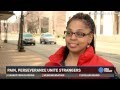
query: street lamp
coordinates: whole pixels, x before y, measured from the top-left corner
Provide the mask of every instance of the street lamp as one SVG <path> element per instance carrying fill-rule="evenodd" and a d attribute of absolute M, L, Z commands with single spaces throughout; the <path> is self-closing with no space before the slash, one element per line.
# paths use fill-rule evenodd
<path fill-rule="evenodd" d="M 23 11 L 21 11 L 20 26 L 19 34 L 18 47 L 18 51 L 21 52 L 25 52 L 23 44 L 23 31 L 24 19 Z"/>

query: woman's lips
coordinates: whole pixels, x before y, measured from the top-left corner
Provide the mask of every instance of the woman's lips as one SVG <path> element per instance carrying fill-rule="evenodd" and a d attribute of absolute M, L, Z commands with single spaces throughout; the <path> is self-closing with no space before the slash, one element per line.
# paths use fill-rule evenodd
<path fill-rule="evenodd" d="M 69 46 L 72 48 L 74 48 L 78 46 L 78 44 L 74 43 L 69 43 Z"/>

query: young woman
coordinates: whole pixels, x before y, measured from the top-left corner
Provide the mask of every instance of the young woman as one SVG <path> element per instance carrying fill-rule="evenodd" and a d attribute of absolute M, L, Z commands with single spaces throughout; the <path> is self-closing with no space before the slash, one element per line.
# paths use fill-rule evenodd
<path fill-rule="evenodd" d="M 49 60 L 51 60 L 44 65 L 46 66 L 110 66 L 114 67 L 114 65 L 110 62 L 104 59 L 96 54 L 95 55 L 94 39 L 95 25 L 93 20 L 88 14 L 78 13 L 72 17 L 67 23 L 66 31 L 65 32 L 64 31 L 65 35 L 66 46 L 62 46 L 57 52 L 49 57 Z"/>
<path fill-rule="evenodd" d="M 65 33 L 66 37 L 65 36 L 66 46 L 61 47 L 57 52 L 49 57 L 50 62 L 46 63 L 46 67 L 48 63 L 52 62 L 57 64 L 61 66 L 112 66 L 114 65 L 101 57 L 95 54 L 94 39 L 95 26 L 94 22 L 91 17 L 88 14 L 78 13 L 72 17 L 67 23 L 67 25 Z"/>

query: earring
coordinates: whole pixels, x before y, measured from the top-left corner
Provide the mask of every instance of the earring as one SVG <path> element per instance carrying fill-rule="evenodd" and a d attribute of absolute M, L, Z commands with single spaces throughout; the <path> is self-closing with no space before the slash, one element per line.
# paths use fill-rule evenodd
<path fill-rule="evenodd" d="M 87 47 L 88 49 L 90 46 L 90 44 L 88 44 Z"/>

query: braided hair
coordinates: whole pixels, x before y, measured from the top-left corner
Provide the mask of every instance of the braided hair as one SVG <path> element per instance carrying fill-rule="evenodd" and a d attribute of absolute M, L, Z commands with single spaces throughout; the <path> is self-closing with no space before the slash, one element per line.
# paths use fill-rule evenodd
<path fill-rule="evenodd" d="M 93 20 L 90 16 L 90 15 L 82 13 L 79 13 L 75 14 L 72 18 L 71 17 L 67 23 L 67 28 L 71 22 L 71 21 L 76 20 L 80 20 L 81 21 L 82 20 L 84 24 L 90 28 L 93 34 L 97 31 L 96 30 L 95 24 Z M 63 59 L 62 63 L 63 61 L 64 63 L 64 59 L 65 61 L 68 55 L 69 51 L 69 50 L 66 45 L 65 47 Z M 94 54 L 95 52 L 95 47 L 94 42 L 94 38 L 93 36 L 92 42 L 90 44 L 93 48 L 94 50 Z"/>

